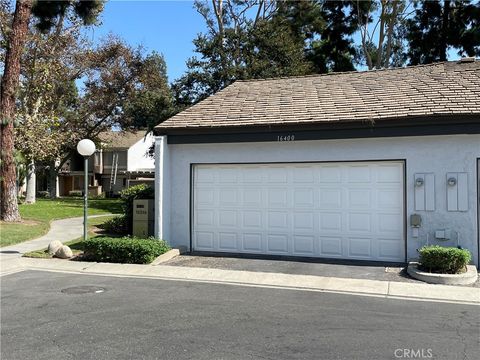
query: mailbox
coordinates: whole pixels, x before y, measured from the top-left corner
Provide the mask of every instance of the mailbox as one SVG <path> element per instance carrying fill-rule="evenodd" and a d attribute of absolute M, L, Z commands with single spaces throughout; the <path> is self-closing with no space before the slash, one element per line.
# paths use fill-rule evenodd
<path fill-rule="evenodd" d="M 154 235 L 154 200 L 150 199 L 138 199 L 133 201 L 133 223 L 132 232 L 133 236 L 145 238 Z"/>

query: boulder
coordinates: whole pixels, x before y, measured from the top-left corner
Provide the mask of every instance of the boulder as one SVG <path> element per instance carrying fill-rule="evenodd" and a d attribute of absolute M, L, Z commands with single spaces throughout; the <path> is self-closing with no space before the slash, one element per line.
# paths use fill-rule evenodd
<path fill-rule="evenodd" d="M 51 241 L 48 246 L 48 253 L 52 255 L 56 253 L 63 245 L 62 242 L 61 242 L 57 240 L 53 240 L 55 241 Z"/>
<path fill-rule="evenodd" d="M 68 246 L 64 245 L 58 249 L 55 254 L 55 256 L 59 258 L 66 259 L 71 258 L 73 255 L 72 251 Z"/>

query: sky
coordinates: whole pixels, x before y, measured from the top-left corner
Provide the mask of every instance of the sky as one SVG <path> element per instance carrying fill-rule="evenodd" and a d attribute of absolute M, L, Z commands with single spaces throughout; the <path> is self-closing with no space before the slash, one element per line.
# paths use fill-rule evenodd
<path fill-rule="evenodd" d="M 170 82 L 180 77 L 186 70 L 185 61 L 194 54 L 194 46 L 192 41 L 198 33 L 206 31 L 204 20 L 193 7 L 193 1 L 183 0 L 130 1 L 110 0 L 106 4 L 101 17 L 102 25 L 86 29 L 89 39 L 96 43 L 110 33 L 120 36 L 130 45 L 144 45 L 146 52 L 156 51 L 164 55 L 167 65 L 167 71 Z"/>
<path fill-rule="evenodd" d="M 186 62 L 191 56 L 195 55 L 192 41 L 198 34 L 207 30 L 204 20 L 193 7 L 193 0 L 108 0 L 101 16 L 101 26 L 87 28 L 86 32 L 91 40 L 96 43 L 110 33 L 120 36 L 131 46 L 142 45 L 147 52 L 156 51 L 164 55 L 167 65 L 167 72 L 170 83 L 179 78 L 186 70 Z M 454 50 L 450 49 L 449 54 L 449 59 L 457 59 L 458 56 Z M 366 66 L 358 66 L 358 70 L 366 70 Z M 359 33 L 354 38 L 359 43 Z"/>

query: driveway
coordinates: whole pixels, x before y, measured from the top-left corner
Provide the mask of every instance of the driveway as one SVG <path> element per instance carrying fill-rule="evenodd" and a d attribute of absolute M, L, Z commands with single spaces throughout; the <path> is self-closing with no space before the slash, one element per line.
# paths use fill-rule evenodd
<path fill-rule="evenodd" d="M 165 265 L 232 270 L 288 274 L 307 275 L 353 279 L 362 279 L 403 282 L 422 284 L 422 282 L 412 278 L 406 273 L 404 264 L 352 261 L 345 261 L 334 259 L 300 258 L 286 257 L 271 257 L 267 258 L 253 255 L 249 256 L 229 254 L 194 253 L 193 255 L 187 254 L 178 256 L 162 264 Z M 461 285 L 480 288 L 480 280 L 471 285 Z"/>
<path fill-rule="evenodd" d="M 199 254 L 192 255 L 181 255 L 163 264 L 165 265 L 210 268 L 249 271 L 265 272 L 319 276 L 390 281 L 418 282 L 412 279 L 403 271 L 404 267 L 402 264 L 384 264 L 371 262 L 339 261 L 330 261 L 327 259 L 311 259 L 276 257 L 278 258 L 261 258 L 257 256 L 249 256 L 251 257 L 228 255 L 224 256 L 209 254 Z"/>
<path fill-rule="evenodd" d="M 477 306 L 411 301 L 315 292 L 188 282 L 27 271 L 2 277 L 1 292 L 1 359 L 280 359 L 391 359 L 408 358 L 405 354 L 422 353 L 426 358 L 445 359 L 475 359 L 479 350 L 480 313 Z M 60 290 L 79 286 L 95 286 L 106 290 L 102 292 L 81 294 L 63 293 Z"/>

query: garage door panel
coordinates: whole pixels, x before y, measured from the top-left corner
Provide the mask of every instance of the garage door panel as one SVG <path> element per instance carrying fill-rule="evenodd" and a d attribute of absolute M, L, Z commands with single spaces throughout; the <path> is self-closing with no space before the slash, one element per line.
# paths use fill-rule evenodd
<path fill-rule="evenodd" d="M 366 232 L 371 233 L 372 231 L 372 224 L 371 217 L 372 217 L 371 213 L 349 213 L 348 216 L 348 231 L 351 232 Z"/>
<path fill-rule="evenodd" d="M 267 203 L 270 208 L 279 208 L 277 207 L 286 208 L 288 205 L 288 189 L 284 188 L 271 188 L 267 190 L 268 196 L 268 203 Z"/>
<path fill-rule="evenodd" d="M 231 227 L 238 228 L 237 213 L 237 211 L 233 210 L 223 210 L 219 212 L 218 211 L 219 221 L 219 226 L 222 227 Z"/>
<path fill-rule="evenodd" d="M 342 257 L 343 253 L 342 244 L 343 244 L 342 237 L 330 237 L 320 236 L 320 255 L 327 257 L 332 257 L 330 256 L 338 257 Z"/>
<path fill-rule="evenodd" d="M 386 165 L 378 165 L 378 166 L 381 170 L 376 172 L 377 176 L 377 183 L 396 183 L 396 184 L 400 183 L 402 178 L 403 178 L 402 168 L 396 165 L 397 164 L 393 165 L 390 164 Z"/>
<path fill-rule="evenodd" d="M 293 253 L 296 255 L 315 256 L 316 252 L 315 245 L 316 241 L 314 236 L 312 235 L 294 235 L 293 238 Z"/>
<path fill-rule="evenodd" d="M 402 222 L 399 221 L 398 216 L 397 214 L 378 214 L 378 232 L 381 233 L 389 233 L 398 234 L 402 232 L 402 228 L 403 226 Z"/>
<path fill-rule="evenodd" d="M 293 215 L 293 230 L 296 231 L 306 231 L 310 233 L 314 233 L 314 215 L 313 213 L 301 212 L 294 212 Z"/>
<path fill-rule="evenodd" d="M 403 252 L 402 246 L 401 239 L 378 239 L 378 246 L 379 252 L 378 256 L 386 259 L 390 259 L 394 260 L 397 259 L 399 253 Z"/>
<path fill-rule="evenodd" d="M 289 253 L 289 249 L 288 247 L 289 243 L 288 239 L 288 235 L 284 234 L 268 234 L 267 237 L 267 252 L 274 253 L 282 253 L 287 254 Z"/>
<path fill-rule="evenodd" d="M 348 206 L 351 208 L 369 209 L 371 206 L 371 199 L 372 193 L 370 189 L 366 188 L 362 189 L 348 190 L 348 197 L 349 201 Z"/>
<path fill-rule="evenodd" d="M 192 236 L 194 249 L 198 250 L 274 254 L 388 261 L 405 261 L 404 228 L 403 164 L 399 162 L 384 163 L 366 162 L 362 163 L 331 163 L 216 165 L 195 165 L 194 172 L 193 222 Z"/>
<path fill-rule="evenodd" d="M 215 248 L 214 243 L 214 239 L 215 237 L 214 232 L 198 231 L 195 234 L 196 245 L 196 249 L 201 250 L 212 250 Z"/>
<path fill-rule="evenodd" d="M 281 230 L 287 231 L 289 228 L 289 223 L 288 221 L 289 213 L 285 211 L 282 212 L 278 211 L 271 211 L 267 213 L 267 223 L 268 229 Z"/>
<path fill-rule="evenodd" d="M 371 181 L 371 166 L 367 164 L 359 165 L 361 164 L 354 164 L 356 165 L 352 165 L 347 168 L 347 182 L 355 184 L 356 183 L 370 183 Z"/>
<path fill-rule="evenodd" d="M 341 232 L 342 230 L 342 214 L 340 213 L 325 213 L 323 212 L 319 214 L 320 221 L 319 223 L 319 227 L 320 233 L 327 232 Z"/>
<path fill-rule="evenodd" d="M 298 188 L 293 191 L 293 206 L 296 208 L 310 208 L 314 207 L 314 189 L 312 188 Z"/>
<path fill-rule="evenodd" d="M 377 192 L 377 202 L 376 204 L 379 209 L 397 209 L 401 208 L 402 200 L 402 192 L 397 189 L 378 189 Z"/>
<path fill-rule="evenodd" d="M 260 211 L 244 210 L 243 213 L 243 227 L 248 228 L 259 229 L 263 229 L 262 222 L 263 224 L 262 217 L 262 212 Z"/>
<path fill-rule="evenodd" d="M 333 209 L 340 209 L 342 206 L 342 193 L 341 189 L 337 188 L 323 188 L 319 190 L 319 205 L 320 209 L 330 210 Z"/>
<path fill-rule="evenodd" d="M 230 251 L 234 252 L 238 251 L 238 237 L 237 233 L 229 232 L 219 232 L 219 249 L 225 251 Z"/>
<path fill-rule="evenodd" d="M 242 239 L 242 251 L 245 252 L 252 252 L 259 253 L 263 252 L 262 239 L 262 234 L 260 233 L 244 233 Z"/>
<path fill-rule="evenodd" d="M 336 165 L 326 165 L 319 168 L 318 167 L 319 178 L 319 182 L 320 184 L 325 183 L 327 184 L 332 183 L 337 184 L 342 182 L 342 169 L 340 166 Z"/>
<path fill-rule="evenodd" d="M 360 238 L 350 237 L 347 238 L 348 244 L 348 253 L 349 257 L 356 258 L 372 258 L 372 243 L 371 238 Z"/>
<path fill-rule="evenodd" d="M 247 207 L 259 207 L 263 204 L 262 197 L 262 190 L 257 188 L 252 189 L 248 188 L 244 189 L 243 190 L 243 205 Z"/>
<path fill-rule="evenodd" d="M 203 226 L 214 227 L 215 223 L 214 218 L 215 220 L 215 212 L 212 210 L 208 210 L 200 209 L 197 211 L 197 215 L 195 218 L 197 227 L 198 226 Z"/>

